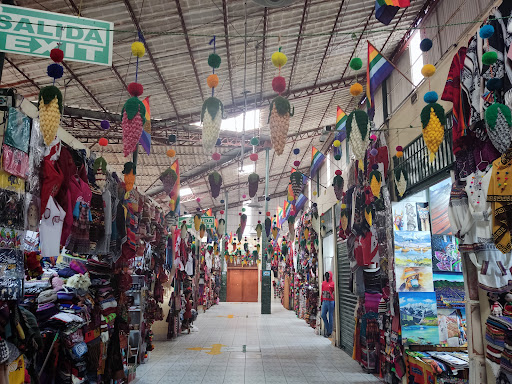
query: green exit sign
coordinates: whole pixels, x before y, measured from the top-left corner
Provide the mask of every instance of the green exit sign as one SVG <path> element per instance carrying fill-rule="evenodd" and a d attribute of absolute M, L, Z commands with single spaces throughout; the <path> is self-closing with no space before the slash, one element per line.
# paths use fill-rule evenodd
<path fill-rule="evenodd" d="M 80 17 L 26 8 L 0 4 L 0 51 L 12 53 L 43 57 L 49 57 L 51 49 L 56 48 L 58 43 L 61 43 L 60 47 L 64 52 L 64 59 L 92 64 L 112 66 L 113 34 L 113 23 Z"/>

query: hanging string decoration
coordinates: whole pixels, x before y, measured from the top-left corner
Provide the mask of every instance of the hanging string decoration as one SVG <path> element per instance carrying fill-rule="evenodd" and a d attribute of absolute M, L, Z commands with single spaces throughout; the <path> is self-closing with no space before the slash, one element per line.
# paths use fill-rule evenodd
<path fill-rule="evenodd" d="M 212 75 L 209 75 L 207 79 L 207 84 L 212 90 L 212 95 L 204 101 L 201 114 L 201 123 L 203 124 L 202 141 L 203 148 L 206 154 L 210 154 L 215 146 L 219 136 L 221 124 L 224 113 L 224 107 L 221 101 L 214 97 L 215 89 L 218 85 L 219 81 L 218 77 L 215 73 L 215 69 L 219 69 L 221 62 L 220 56 L 215 53 L 216 49 L 216 40 L 215 36 L 210 40 L 209 45 L 213 44 L 213 53 L 209 55 L 208 64 L 212 69 Z"/>
<path fill-rule="evenodd" d="M 171 148 L 172 149 L 170 149 L 166 151 L 166 155 L 170 158 L 174 157 L 176 155 L 176 151 L 175 150 Z"/>
<path fill-rule="evenodd" d="M 291 173 L 290 177 L 290 181 L 294 195 L 298 197 L 302 193 L 303 187 L 303 176 L 301 172 L 297 171 Z"/>
<path fill-rule="evenodd" d="M 375 169 L 374 167 L 372 171 L 371 171 L 369 175 L 370 181 L 370 186 L 372 193 L 376 198 L 380 198 L 381 187 L 382 183 L 382 175 L 380 171 L 378 169 L 378 165 L 374 164 Z"/>
<path fill-rule="evenodd" d="M 178 175 L 177 175 L 176 171 L 171 168 L 169 168 L 161 174 L 159 178 L 163 184 L 164 190 L 166 194 L 170 195 L 178 179 Z"/>
<path fill-rule="evenodd" d="M 512 126 L 512 115 L 509 107 L 500 103 L 494 103 L 485 110 L 485 119 L 488 135 L 493 145 L 501 154 L 507 151 L 511 144 L 512 140 L 511 132 Z"/>
<path fill-rule="evenodd" d="M 122 173 L 124 174 L 124 178 L 125 188 L 127 192 L 128 192 L 132 190 L 134 186 L 136 178 L 136 167 L 133 162 L 126 162 L 123 169 Z"/>
<path fill-rule="evenodd" d="M 430 162 L 433 162 L 436 156 L 438 149 L 444 138 L 444 127 L 446 124 L 446 119 L 445 112 L 442 106 L 436 103 L 428 103 L 423 109 L 420 114 L 423 130 L 423 135 L 424 141 L 430 153 Z"/>
<path fill-rule="evenodd" d="M 222 237 L 225 232 L 225 220 L 221 218 L 221 219 L 218 220 L 217 231 L 218 236 L 220 237 L 221 235 Z"/>
<path fill-rule="evenodd" d="M 260 221 L 258 221 L 258 222 L 255 229 L 256 231 L 258 241 L 261 237 L 262 232 L 263 228 L 263 227 Z"/>
<path fill-rule="evenodd" d="M 370 120 L 367 113 L 361 110 L 356 110 L 348 115 L 346 129 L 347 133 L 347 137 L 352 148 L 352 150 L 357 159 L 359 160 L 364 158 L 366 150 L 369 140 L 369 134 L 371 126 Z"/>
<path fill-rule="evenodd" d="M 402 168 L 399 168 L 394 170 L 395 185 L 398 193 L 401 198 L 405 193 L 407 188 L 408 177 L 407 175 Z"/>
<path fill-rule="evenodd" d="M 216 170 L 208 175 L 208 179 L 210 186 L 212 196 L 214 199 L 218 197 L 219 196 L 222 184 L 222 176 Z"/>
<path fill-rule="evenodd" d="M 265 229 L 266 237 L 268 238 L 270 236 L 271 228 L 271 219 L 268 217 L 266 217 L 265 220 Z"/>
<path fill-rule="evenodd" d="M 259 175 L 256 173 L 252 173 L 248 176 L 249 192 L 249 197 L 252 198 L 257 194 L 259 182 Z"/>
<path fill-rule="evenodd" d="M 272 54 L 271 60 L 273 65 L 279 69 L 279 75 L 273 79 L 272 86 L 274 91 L 279 94 L 271 103 L 268 120 L 270 131 L 272 144 L 277 155 L 281 155 L 283 153 L 289 127 L 289 120 L 292 115 L 293 117 L 294 112 L 288 100 L 280 95 L 286 90 L 286 83 L 284 77 L 281 76 L 281 68 L 287 63 L 287 58 L 285 54 L 281 52 L 281 47 L 279 47 L 279 51 Z"/>
<path fill-rule="evenodd" d="M 295 230 L 294 226 L 295 222 L 295 216 L 290 216 L 288 219 L 289 239 L 293 242 L 295 238 Z"/>
<path fill-rule="evenodd" d="M 336 170 L 335 177 L 334 177 L 332 185 L 333 185 L 336 198 L 340 201 L 343 198 L 344 181 L 343 177 L 341 176 L 342 172 L 340 170 Z"/>

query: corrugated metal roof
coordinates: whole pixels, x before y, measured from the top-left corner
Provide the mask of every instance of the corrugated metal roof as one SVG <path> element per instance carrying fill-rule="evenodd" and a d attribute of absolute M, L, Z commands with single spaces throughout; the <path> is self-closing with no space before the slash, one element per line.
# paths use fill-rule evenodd
<path fill-rule="evenodd" d="M 74 74 L 107 111 L 118 115 L 128 96 L 123 84 L 134 81 L 136 65 L 129 46 L 137 39 L 136 28 L 129 12 L 131 8 L 144 34 L 147 45 L 176 107 L 172 106 L 168 95 L 147 53 L 139 62 L 138 80 L 144 87 L 144 96 L 150 95 L 152 118 L 166 120 L 168 129 L 155 130 L 151 155 L 139 154 L 137 183 L 142 190 L 161 185 L 158 177 L 172 162 L 165 154 L 169 146 L 165 144 L 170 131 L 186 135 L 188 124 L 198 120 L 197 112 L 201 110 L 202 100 L 210 95 L 205 79 L 212 72 L 206 61 L 212 50 L 208 43 L 212 35 L 216 35 L 216 49 L 222 60 L 221 67 L 216 71 L 221 81 L 215 95 L 226 105 L 243 104 L 244 59 L 244 29 L 245 9 L 243 0 L 179 0 L 191 49 L 189 53 L 184 35 L 171 35 L 183 32 L 180 16 L 175 1 L 153 0 L 76 1 L 70 0 L 18 0 L 16 5 L 76 15 L 79 8 L 82 16 L 114 22 L 115 26 L 113 68 L 70 62 L 66 62 Z M 311 146 L 321 147 L 320 134 L 324 126 L 334 124 L 337 104 L 350 113 L 358 101 L 350 96 L 347 87 L 356 80 L 365 84 L 365 66 L 357 74 L 348 67 L 349 58 L 359 56 L 366 62 L 366 38 L 386 54 L 391 54 L 425 2 L 413 1 L 410 7 L 399 11 L 389 28 L 398 27 L 396 32 L 367 33 L 373 30 L 386 28 L 373 17 L 374 0 L 309 0 L 299 1 L 284 9 L 266 9 L 247 1 L 247 73 L 248 107 L 253 108 L 256 94 L 258 107 L 262 104 L 259 135 L 268 137 L 268 99 L 275 95 L 270 84 L 279 71 L 271 65 L 270 56 L 280 45 L 288 57 L 288 64 L 280 71 L 290 85 L 290 100 L 295 109 L 295 116 L 290 119 L 289 139 L 283 155 L 277 157 L 271 149 L 270 194 L 278 194 L 287 189 L 289 171 L 295 159 L 301 161 L 300 167 L 309 167 Z M 202 170 L 203 177 L 193 177 L 189 185 L 203 208 L 220 204 L 210 198 L 206 174 L 215 168 L 222 174 L 226 186 L 247 180 L 247 174 L 240 175 L 238 163 L 208 168 L 203 165 L 212 159 L 204 154 L 199 139 L 175 147 L 182 174 L 194 174 Z M 68 130 L 106 158 L 112 168 L 120 172 L 125 161 L 120 134 L 69 123 Z M 65 95 L 65 105 L 86 110 L 103 111 L 84 88 L 65 70 L 64 77 L 57 82 Z M 47 59 L 8 54 L 9 59 L 40 87 L 51 84 L 51 79 L 46 75 Z M 38 89 L 10 65 L 6 63 L 1 84 L 15 84 L 18 92 L 33 101 L 37 99 Z M 229 202 L 244 200 L 240 197 L 247 192 L 247 186 L 229 192 Z M 260 157 L 255 172 L 264 176 L 264 151 L 258 147 Z M 94 141 L 105 135 L 113 143 L 101 150 Z M 334 85 L 334 90 L 326 86 L 344 79 L 351 79 L 347 85 Z M 195 210 L 198 203 L 194 200 L 185 203 L 186 210 Z M 218 152 L 231 155 L 233 146 L 220 147 Z M 197 71 L 203 94 L 200 93 L 193 65 Z M 318 130 L 317 134 L 297 135 L 314 129 Z M 262 196 L 265 185 L 261 183 L 258 194 Z M 302 152 L 297 156 L 291 152 L 297 147 Z M 297 91 L 306 89 L 311 96 Z M 332 30 L 341 34 L 330 37 Z M 244 165 L 253 163 L 246 157 Z M 176 111 L 181 121 L 176 124 Z M 228 68 L 228 59 L 231 67 L 231 79 Z M 340 17 L 334 23 L 341 6 Z M 227 57 L 227 42 L 231 57 Z M 262 38 L 265 25 L 267 36 Z M 296 36 L 301 29 L 304 36 Z M 224 36 L 225 26 L 229 37 Z"/>

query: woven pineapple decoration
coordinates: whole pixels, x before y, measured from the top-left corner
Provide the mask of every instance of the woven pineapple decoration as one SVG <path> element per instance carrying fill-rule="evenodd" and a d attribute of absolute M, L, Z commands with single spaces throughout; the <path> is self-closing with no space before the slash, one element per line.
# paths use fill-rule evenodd
<path fill-rule="evenodd" d="M 258 221 L 258 223 L 255 229 L 256 231 L 258 241 L 261 237 L 262 232 L 263 228 L 261 222 Z"/>
<path fill-rule="evenodd" d="M 423 136 L 425 144 L 430 154 L 429 157 L 430 162 L 433 162 L 440 145 L 444 138 L 444 127 L 446 124 L 445 112 L 442 106 L 434 102 L 426 105 L 421 112 L 421 119 L 423 130 Z"/>
<path fill-rule="evenodd" d="M 382 175 L 378 169 L 378 168 L 377 164 L 374 164 L 375 168 L 371 171 L 369 175 L 370 181 L 370 186 L 372 193 L 377 199 L 380 198 L 380 194 L 382 182 Z"/>
<path fill-rule="evenodd" d="M 249 194 L 250 198 L 252 198 L 257 194 L 259 182 L 259 175 L 256 173 L 251 173 L 248 177 L 249 190 Z"/>
<path fill-rule="evenodd" d="M 303 176 L 301 172 L 296 171 L 290 174 L 290 181 L 294 195 L 299 197 L 302 192 L 303 186 Z"/>
<path fill-rule="evenodd" d="M 208 175 L 208 180 L 210 185 L 211 193 L 213 198 L 217 198 L 219 196 L 222 184 L 222 176 L 216 171 L 215 171 Z"/>
<path fill-rule="evenodd" d="M 62 95 L 59 89 L 54 86 L 49 86 L 42 88 L 39 94 L 39 111 L 40 127 L 45 144 L 49 146 L 56 136 L 60 121 L 63 107 L 62 102 Z"/>
<path fill-rule="evenodd" d="M 341 170 L 336 170 L 334 179 L 333 180 L 333 184 L 335 195 L 337 199 L 337 200 L 341 200 L 343 196 L 344 182 L 344 178 L 340 175 L 342 174 Z"/>
<path fill-rule="evenodd" d="M 364 159 L 369 140 L 370 125 L 371 123 L 367 113 L 361 110 L 356 110 L 349 114 L 347 119 L 346 130 L 348 139 L 352 150 L 357 160 Z"/>
<path fill-rule="evenodd" d="M 281 47 L 279 51 L 272 54 L 271 60 L 273 65 L 279 69 L 279 74 L 272 80 L 272 86 L 274 91 L 279 94 L 270 104 L 269 116 L 268 120 L 270 131 L 272 144 L 277 155 L 281 155 L 283 153 L 286 142 L 289 126 L 289 120 L 292 115 L 293 117 L 294 112 L 288 100 L 280 95 L 286 90 L 286 81 L 281 75 L 281 67 L 285 65 L 287 61 L 287 58 L 285 54 L 281 52 Z"/>

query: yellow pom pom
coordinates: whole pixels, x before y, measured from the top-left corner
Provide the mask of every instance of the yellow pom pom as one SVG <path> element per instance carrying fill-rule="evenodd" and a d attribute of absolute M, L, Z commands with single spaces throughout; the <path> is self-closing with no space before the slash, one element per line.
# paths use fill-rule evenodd
<path fill-rule="evenodd" d="M 144 56 L 145 52 L 145 48 L 143 43 L 141 42 L 133 42 L 131 46 L 131 50 L 133 55 L 139 58 L 141 58 Z"/>
<path fill-rule="evenodd" d="M 351 95 L 355 97 L 360 95 L 363 91 L 363 88 L 361 84 L 359 83 L 355 83 L 350 87 L 350 91 Z"/>
<path fill-rule="evenodd" d="M 219 80 L 218 76 L 216 74 L 212 74 L 208 76 L 207 80 L 207 84 L 209 88 L 214 88 L 218 86 Z"/>
<path fill-rule="evenodd" d="M 346 207 L 346 204 L 342 204 L 341 207 L 343 209 L 347 208 Z"/>
<path fill-rule="evenodd" d="M 284 53 L 280 52 L 276 52 L 272 54 L 271 59 L 273 65 L 278 68 L 281 67 L 283 67 L 287 62 L 287 57 Z"/>
<path fill-rule="evenodd" d="M 335 147 L 340 147 L 341 143 L 339 140 L 334 140 L 333 145 Z"/>
<path fill-rule="evenodd" d="M 176 151 L 173 149 L 168 149 L 166 153 L 168 157 L 172 158 L 173 157 L 176 155 Z"/>
<path fill-rule="evenodd" d="M 427 78 L 432 76 L 435 74 L 436 70 L 435 66 L 431 64 L 426 64 L 422 67 L 421 71 L 422 75 Z"/>
<path fill-rule="evenodd" d="M 314 190 L 313 195 L 316 196 L 317 194 L 316 190 L 315 192 Z"/>
<path fill-rule="evenodd" d="M 403 157 L 403 151 L 399 151 L 396 153 L 396 157 L 399 158 Z"/>

